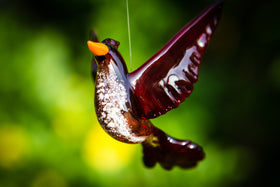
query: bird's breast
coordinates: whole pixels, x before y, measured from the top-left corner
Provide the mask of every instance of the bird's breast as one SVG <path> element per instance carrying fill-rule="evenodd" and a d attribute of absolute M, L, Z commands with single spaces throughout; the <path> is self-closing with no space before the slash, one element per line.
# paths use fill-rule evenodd
<path fill-rule="evenodd" d="M 151 126 L 149 122 L 137 117 L 137 115 L 133 113 L 133 109 L 130 100 L 131 96 L 129 90 L 130 89 L 129 84 L 125 77 L 120 74 L 113 66 L 107 66 L 100 69 L 97 73 L 96 81 L 95 100 L 95 106 L 97 117 L 99 122 L 103 128 L 109 135 L 118 140 L 123 142 L 130 143 L 139 143 L 145 141 L 149 133 L 147 130 Z"/>

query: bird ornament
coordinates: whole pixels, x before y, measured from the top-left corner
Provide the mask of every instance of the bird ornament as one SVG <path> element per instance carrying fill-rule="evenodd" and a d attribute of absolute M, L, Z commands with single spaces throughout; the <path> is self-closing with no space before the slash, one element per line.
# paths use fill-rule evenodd
<path fill-rule="evenodd" d="M 213 34 L 221 18 L 222 8 L 225 1 L 218 1 L 210 6 L 185 26 L 161 49 L 146 62 L 133 72 L 129 73 L 125 61 L 118 50 L 119 42 L 112 39 L 106 39 L 99 43 L 95 33 L 92 34 L 92 39 L 87 42 L 89 49 L 95 56 L 92 66 L 92 73 L 95 83 L 95 108 L 97 117 L 100 124 L 107 133 L 116 140 L 126 143 L 136 144 L 141 143 L 143 147 L 143 161 L 146 167 L 150 168 L 155 166 L 157 162 L 166 170 L 170 170 L 175 166 L 183 168 L 190 168 L 196 166 L 199 161 L 203 160 L 205 154 L 201 146 L 189 140 L 182 140 L 176 139 L 167 134 L 151 123 L 150 119 L 158 117 L 179 106 L 193 91 L 193 84 L 197 82 L 198 78 L 198 71 L 203 53 L 204 53 Z"/>

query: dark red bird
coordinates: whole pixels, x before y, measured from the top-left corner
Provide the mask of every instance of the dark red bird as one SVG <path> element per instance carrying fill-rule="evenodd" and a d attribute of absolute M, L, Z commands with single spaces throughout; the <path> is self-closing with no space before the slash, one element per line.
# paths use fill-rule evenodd
<path fill-rule="evenodd" d="M 96 112 L 99 122 L 105 131 L 111 136 L 117 140 L 127 143 L 142 143 L 144 156 L 143 158 L 144 162 L 147 167 L 153 167 L 158 161 L 164 169 L 171 169 L 176 165 L 183 168 L 189 168 L 195 166 L 197 162 L 203 159 L 205 154 L 200 146 L 188 140 L 178 140 L 166 134 L 151 123 L 149 119 L 155 118 L 175 108 L 189 96 L 193 89 L 193 84 L 198 80 L 198 69 L 200 65 L 202 55 L 205 51 L 209 41 L 220 19 L 224 1 L 219 1 L 212 5 L 189 23 L 160 50 L 145 63 L 135 71 L 128 73 L 126 65 L 118 49 L 119 42 L 112 39 L 104 39 L 101 44 L 95 39 L 87 42 L 90 50 L 95 56 L 95 60 L 93 64 L 93 75 L 95 79 L 95 104 Z"/>

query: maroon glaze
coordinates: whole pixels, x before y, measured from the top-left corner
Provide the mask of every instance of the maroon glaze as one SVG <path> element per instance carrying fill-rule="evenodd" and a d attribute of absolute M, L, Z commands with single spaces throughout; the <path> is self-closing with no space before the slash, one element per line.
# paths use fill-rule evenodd
<path fill-rule="evenodd" d="M 158 128 L 154 127 L 153 130 L 153 135 L 152 139 L 146 141 L 146 142 L 142 143 L 144 156 L 143 157 L 144 164 L 148 167 L 154 167 L 157 162 L 165 169 L 170 170 L 175 166 L 178 166 L 185 169 L 190 168 L 196 166 L 198 161 L 202 160 L 205 156 L 202 147 L 188 140 L 179 140 L 172 137 L 166 134 Z"/>
<path fill-rule="evenodd" d="M 95 107 L 99 122 L 107 133 L 114 138 L 125 143 L 142 143 L 144 156 L 143 158 L 144 164 L 148 167 L 153 167 L 157 162 L 164 168 L 169 170 L 176 166 L 183 168 L 190 168 L 195 166 L 199 161 L 203 159 L 205 154 L 200 146 L 188 140 L 178 140 L 168 135 L 153 125 L 149 120 L 163 114 L 176 107 L 188 97 L 192 93 L 193 85 L 197 80 L 201 58 L 207 47 L 209 41 L 221 17 L 222 6 L 224 1 L 218 1 L 204 11 L 187 25 L 158 52 L 145 63 L 135 71 L 129 74 L 124 61 L 118 50 L 119 42 L 112 39 L 106 39 L 101 42 L 108 46 L 109 52 L 103 56 L 97 56 L 93 62 L 92 75 L 96 80 Z M 98 40 L 94 34 L 92 40 Z"/>
<path fill-rule="evenodd" d="M 157 117 L 176 107 L 190 95 L 193 89 L 193 83 L 197 82 L 198 74 L 198 69 L 200 65 L 202 55 L 206 49 L 209 41 L 221 17 L 221 13 L 223 4 L 223 1 L 219 1 L 208 8 L 188 24 L 176 35 L 158 52 L 139 68 L 133 72 L 129 74 L 129 80 L 134 89 L 135 94 L 139 99 L 141 105 L 144 110 L 143 116 L 148 119 Z"/>

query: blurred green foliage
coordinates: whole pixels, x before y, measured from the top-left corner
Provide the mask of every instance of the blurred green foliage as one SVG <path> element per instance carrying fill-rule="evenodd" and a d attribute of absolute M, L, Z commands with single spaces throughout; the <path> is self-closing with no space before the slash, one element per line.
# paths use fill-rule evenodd
<path fill-rule="evenodd" d="M 86 42 L 89 37 L 89 29 L 95 29 L 101 40 L 108 37 L 121 41 L 120 50 L 124 58 L 129 64 L 129 55 L 127 29 L 125 0 L 110 1 L 106 0 L 52 0 L 39 2 L 34 0 L 5 0 L 0 3 L 0 186 L 62 187 L 73 186 L 205 186 L 271 186 L 277 183 L 278 142 L 279 122 L 280 60 L 279 47 L 280 33 L 276 14 L 279 6 L 276 0 L 259 3 L 255 1 L 227 1 L 225 5 L 222 20 L 203 58 L 200 71 L 200 76 L 193 93 L 179 108 L 153 121 L 155 125 L 175 137 L 184 139 L 188 138 L 204 147 L 207 158 L 192 170 L 183 170 L 176 168 L 168 172 L 157 166 L 153 169 L 146 169 L 141 160 L 141 145 L 129 145 L 117 142 L 104 133 L 96 120 L 93 103 L 94 87 L 90 75 L 91 60 L 92 56 L 87 48 Z M 188 1 L 176 0 L 133 1 L 129 0 L 131 26 L 133 69 L 135 69 L 155 53 L 182 27 L 203 9 L 213 2 L 209 0 Z"/>

